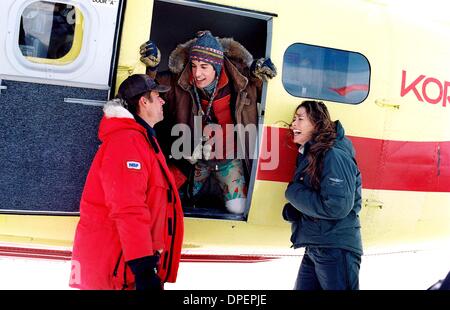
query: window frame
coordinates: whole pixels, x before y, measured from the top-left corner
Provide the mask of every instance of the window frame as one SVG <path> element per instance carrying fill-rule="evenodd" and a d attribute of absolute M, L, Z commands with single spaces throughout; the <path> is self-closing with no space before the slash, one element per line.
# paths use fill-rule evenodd
<path fill-rule="evenodd" d="M 82 2 L 76 2 L 69 0 L 30 0 L 22 3 L 15 9 L 17 13 L 14 23 L 8 23 L 8 31 L 10 31 L 10 35 L 8 35 L 6 40 L 8 45 L 13 46 L 5 51 L 15 69 L 24 73 L 30 71 L 37 76 L 41 76 L 45 78 L 53 79 L 53 75 L 63 75 L 67 77 L 70 73 L 78 75 L 77 71 L 84 67 L 86 63 L 93 61 L 93 57 L 87 51 L 86 45 L 92 40 L 92 35 L 89 30 L 98 26 L 98 21 L 89 8 Z M 44 58 L 36 58 L 43 61 L 33 62 L 28 59 L 22 53 L 19 46 L 19 39 L 21 23 L 21 17 L 28 6 L 33 3 L 42 1 L 52 3 L 69 4 L 74 6 L 80 11 L 83 16 L 83 35 L 81 43 L 80 53 L 73 61 L 62 65 L 58 65 L 51 61 L 49 62 Z"/>
<path fill-rule="evenodd" d="M 74 31 L 73 38 L 70 50 L 64 55 L 58 58 L 46 58 L 33 56 L 29 56 L 25 55 L 21 52 L 23 57 L 27 60 L 33 63 L 52 65 L 62 66 L 67 65 L 75 61 L 80 55 L 83 44 L 84 30 L 84 21 L 85 19 L 83 13 L 78 5 L 64 2 L 53 1 L 43 0 L 37 0 L 29 3 L 21 12 L 20 18 L 22 18 L 25 11 L 28 7 L 35 3 L 42 2 L 52 4 L 56 4 L 71 5 L 75 10 L 75 26 Z M 23 25 L 19 22 L 19 29 Z M 16 42 L 19 43 L 20 40 L 20 36 Z"/>

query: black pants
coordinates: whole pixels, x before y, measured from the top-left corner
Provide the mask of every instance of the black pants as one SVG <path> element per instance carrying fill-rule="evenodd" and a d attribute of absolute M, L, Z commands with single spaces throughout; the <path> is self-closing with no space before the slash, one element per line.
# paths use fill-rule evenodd
<path fill-rule="evenodd" d="M 361 260 L 361 256 L 351 251 L 335 248 L 307 247 L 302 261 L 299 270 L 294 290 L 359 290 L 359 273 Z"/>
<path fill-rule="evenodd" d="M 449 272 L 446 277 L 442 282 L 441 287 L 440 285 L 440 290 L 450 290 L 450 272 Z"/>

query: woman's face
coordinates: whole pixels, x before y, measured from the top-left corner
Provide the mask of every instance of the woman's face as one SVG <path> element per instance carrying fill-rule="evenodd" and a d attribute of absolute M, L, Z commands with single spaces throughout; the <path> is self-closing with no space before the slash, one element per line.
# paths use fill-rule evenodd
<path fill-rule="evenodd" d="M 297 144 L 303 145 L 311 139 L 315 128 L 308 115 L 304 107 L 300 107 L 295 113 L 290 129 L 292 130 L 293 136 L 293 142 Z"/>

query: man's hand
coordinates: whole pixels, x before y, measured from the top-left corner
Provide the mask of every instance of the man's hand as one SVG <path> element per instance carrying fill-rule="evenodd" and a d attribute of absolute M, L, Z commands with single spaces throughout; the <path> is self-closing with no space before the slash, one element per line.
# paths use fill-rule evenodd
<path fill-rule="evenodd" d="M 205 143 L 205 145 L 203 147 L 203 156 L 204 160 L 209 160 L 211 156 L 212 149 L 212 145 L 209 143 Z"/>
<path fill-rule="evenodd" d="M 283 208 L 282 213 L 283 219 L 291 223 L 299 221 L 301 219 L 302 213 L 297 209 L 290 203 L 286 203 Z"/>
<path fill-rule="evenodd" d="M 153 255 L 139 258 L 126 262 L 131 269 L 135 277 L 136 290 L 157 290 L 159 291 L 163 289 L 163 284 L 157 274 L 157 265 L 159 261 L 159 255 Z"/>
<path fill-rule="evenodd" d="M 202 143 L 199 143 L 195 148 L 191 156 L 184 156 L 185 159 L 193 165 L 196 164 L 197 160 L 202 158 L 202 150 L 203 148 Z"/>
<path fill-rule="evenodd" d="M 260 58 L 260 59 L 253 61 L 252 66 L 251 64 L 250 70 L 254 76 L 265 81 L 274 77 L 277 75 L 277 70 L 275 66 L 272 62 L 270 58 Z"/>
<path fill-rule="evenodd" d="M 183 157 L 192 164 L 196 164 L 199 159 L 209 160 L 211 156 L 212 150 L 212 145 L 208 142 L 203 145 L 200 143 L 196 146 L 191 156 Z"/>
<path fill-rule="evenodd" d="M 159 65 L 161 58 L 161 54 L 156 44 L 149 40 L 141 45 L 140 48 L 140 56 L 141 54 L 140 60 L 146 65 L 149 70 L 154 71 L 156 70 Z"/>

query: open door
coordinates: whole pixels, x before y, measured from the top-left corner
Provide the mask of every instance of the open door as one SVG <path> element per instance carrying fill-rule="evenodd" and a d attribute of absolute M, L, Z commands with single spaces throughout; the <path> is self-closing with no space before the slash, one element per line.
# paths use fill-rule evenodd
<path fill-rule="evenodd" d="M 198 31 L 205 30 L 210 30 L 214 36 L 221 38 L 232 38 L 243 45 L 252 55 L 256 59 L 270 55 L 270 49 L 272 22 L 273 15 L 231 7 L 209 4 L 203 2 L 154 0 L 150 39 L 156 43 L 162 54 L 161 63 L 158 70 L 163 71 L 168 70 L 168 60 L 171 53 L 178 45 L 193 39 Z M 188 217 L 236 220 L 246 220 L 249 212 L 249 208 L 251 204 L 252 190 L 256 172 L 256 165 L 257 159 L 255 154 L 252 167 L 248 167 L 246 182 L 248 189 L 246 204 L 246 211 L 242 214 L 232 214 L 225 209 L 224 204 L 221 200 L 222 192 L 213 186 L 215 181 L 211 177 L 207 179 L 202 189 L 205 200 L 193 202 L 183 199 L 183 205 L 184 213 Z M 264 87 L 259 104 L 259 123 L 262 124 L 262 113 L 264 104 L 265 92 Z M 183 198 L 183 194 L 188 190 L 182 188 L 180 191 Z"/>
<path fill-rule="evenodd" d="M 102 105 L 109 97 L 114 69 L 117 37 L 122 11 L 122 1 L 114 0 L 101 1 L 59 0 L 36 1 L 32 0 L 2 0 L 0 16 L 0 82 L 1 87 L 0 102 L 2 109 L 0 120 L 2 130 L 0 134 L 1 147 L 0 158 L 0 212 L 23 214 L 78 214 L 79 201 L 89 167 L 98 146 L 97 129 L 102 113 Z"/>

